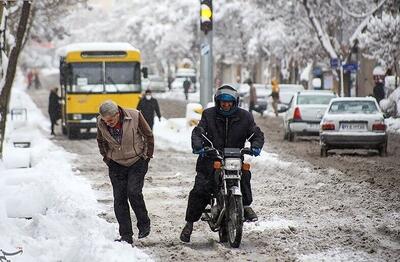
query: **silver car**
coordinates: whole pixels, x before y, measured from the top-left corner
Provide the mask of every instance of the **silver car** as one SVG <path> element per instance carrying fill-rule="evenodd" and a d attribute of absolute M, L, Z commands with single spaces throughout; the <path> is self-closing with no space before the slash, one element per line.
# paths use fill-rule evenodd
<path fill-rule="evenodd" d="M 384 117 L 374 97 L 347 97 L 345 98 L 336 98 L 331 101 L 325 113 L 320 125 L 320 141 L 321 149 L 320 153 L 322 157 L 326 157 L 329 149 L 374 149 L 379 151 L 380 156 L 385 156 L 387 152 L 387 139 L 388 139 Z"/>
<path fill-rule="evenodd" d="M 153 92 L 166 92 L 168 88 L 168 86 L 167 82 L 162 76 L 154 75 L 149 75 L 147 79 L 143 79 L 142 82 L 142 89 L 145 90 L 149 89 Z"/>
<path fill-rule="evenodd" d="M 332 92 L 326 91 L 306 90 L 295 93 L 290 102 L 284 118 L 284 140 L 294 141 L 294 136 L 319 136 L 320 122 L 331 100 L 336 97 Z"/>

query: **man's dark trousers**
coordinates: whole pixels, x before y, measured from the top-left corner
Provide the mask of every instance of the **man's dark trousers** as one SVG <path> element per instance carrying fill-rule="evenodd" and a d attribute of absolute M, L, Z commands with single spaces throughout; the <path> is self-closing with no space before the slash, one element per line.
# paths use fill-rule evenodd
<path fill-rule="evenodd" d="M 140 232 L 150 226 L 150 221 L 143 197 L 142 191 L 144 183 L 144 178 L 148 168 L 148 161 L 140 158 L 138 161 L 129 167 L 122 166 L 112 160 L 109 165 L 109 174 L 113 189 L 114 203 L 114 210 L 119 226 L 119 232 L 121 237 L 126 238 L 131 238 L 133 234 L 128 199 L 137 219 L 137 226 Z"/>

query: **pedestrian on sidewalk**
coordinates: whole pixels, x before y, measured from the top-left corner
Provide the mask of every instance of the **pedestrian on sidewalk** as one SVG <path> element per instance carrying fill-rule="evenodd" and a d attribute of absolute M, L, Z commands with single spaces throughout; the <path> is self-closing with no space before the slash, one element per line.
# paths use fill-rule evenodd
<path fill-rule="evenodd" d="M 33 72 L 33 81 L 35 89 L 39 89 L 41 86 L 41 85 L 39 77 L 38 71 L 35 69 Z"/>
<path fill-rule="evenodd" d="M 280 102 L 280 96 L 279 98 L 280 89 L 278 80 L 275 78 L 273 78 L 271 82 L 272 87 L 272 91 L 270 96 L 271 96 L 273 101 L 272 104 L 273 109 L 276 116 L 278 116 L 278 105 Z"/>
<path fill-rule="evenodd" d="M 189 78 L 186 78 L 184 82 L 183 81 L 183 86 L 185 97 L 186 102 L 188 99 L 188 93 L 191 86 L 191 80 L 190 82 Z"/>
<path fill-rule="evenodd" d="M 55 88 L 51 89 L 49 97 L 48 112 L 50 117 L 51 125 L 51 135 L 55 135 L 54 128 L 55 125 L 58 125 L 57 121 L 60 119 L 61 119 L 61 106 L 60 102 L 61 98 L 58 95 L 58 87 L 53 87 Z"/>
<path fill-rule="evenodd" d="M 119 226 L 119 231 L 120 237 L 116 241 L 123 241 L 132 244 L 133 240 L 132 224 L 130 214 L 129 202 L 136 216 L 138 230 L 139 228 L 138 238 L 144 238 L 150 234 L 150 220 L 143 196 L 142 191 L 144 184 L 144 179 L 148 169 L 149 160 L 153 157 L 154 145 L 154 139 L 152 131 L 140 111 L 121 108 L 114 101 L 108 100 L 101 104 L 99 110 L 100 114 L 97 119 L 97 141 L 100 153 L 109 169 L 109 175 L 113 189 L 114 203 L 114 210 Z"/>
<path fill-rule="evenodd" d="M 249 86 L 249 111 L 251 114 L 254 109 L 256 111 L 257 96 L 256 89 L 251 79 L 247 79 L 246 82 Z"/>
<path fill-rule="evenodd" d="M 32 87 L 33 77 L 33 73 L 31 69 L 29 69 L 27 75 L 27 83 L 28 81 L 27 89 L 30 89 L 31 85 Z"/>
<path fill-rule="evenodd" d="M 153 129 L 154 122 L 154 118 L 155 114 L 156 114 L 160 122 L 161 120 L 161 115 L 159 105 L 157 100 L 153 97 L 152 96 L 152 91 L 148 89 L 148 90 L 145 91 L 145 95 L 140 99 L 137 109 L 142 113 L 144 117 L 151 129 Z"/>

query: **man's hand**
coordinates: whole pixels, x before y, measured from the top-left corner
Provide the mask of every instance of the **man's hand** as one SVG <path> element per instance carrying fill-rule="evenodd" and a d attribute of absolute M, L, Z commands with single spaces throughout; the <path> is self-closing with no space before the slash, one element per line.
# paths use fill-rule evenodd
<path fill-rule="evenodd" d="M 161 117 L 157 118 L 159 119 L 159 122 L 161 122 Z"/>
<path fill-rule="evenodd" d="M 259 156 L 261 152 L 261 148 L 251 148 L 252 155 L 255 156 Z"/>
<path fill-rule="evenodd" d="M 104 155 L 103 160 L 106 164 L 108 167 L 110 163 L 110 159 L 105 156 Z"/>
<path fill-rule="evenodd" d="M 198 150 L 193 149 L 193 154 L 197 154 L 201 156 L 201 157 L 205 156 L 205 150 L 206 149 L 202 148 Z"/>

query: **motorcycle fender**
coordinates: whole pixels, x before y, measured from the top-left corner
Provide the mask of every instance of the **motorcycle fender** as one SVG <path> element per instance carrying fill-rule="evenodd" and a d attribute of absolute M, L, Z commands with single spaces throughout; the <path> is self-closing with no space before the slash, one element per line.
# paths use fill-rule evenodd
<path fill-rule="evenodd" d="M 238 188 L 240 187 L 234 186 L 230 188 L 231 191 L 233 195 L 241 196 L 242 194 L 240 189 Z"/>

